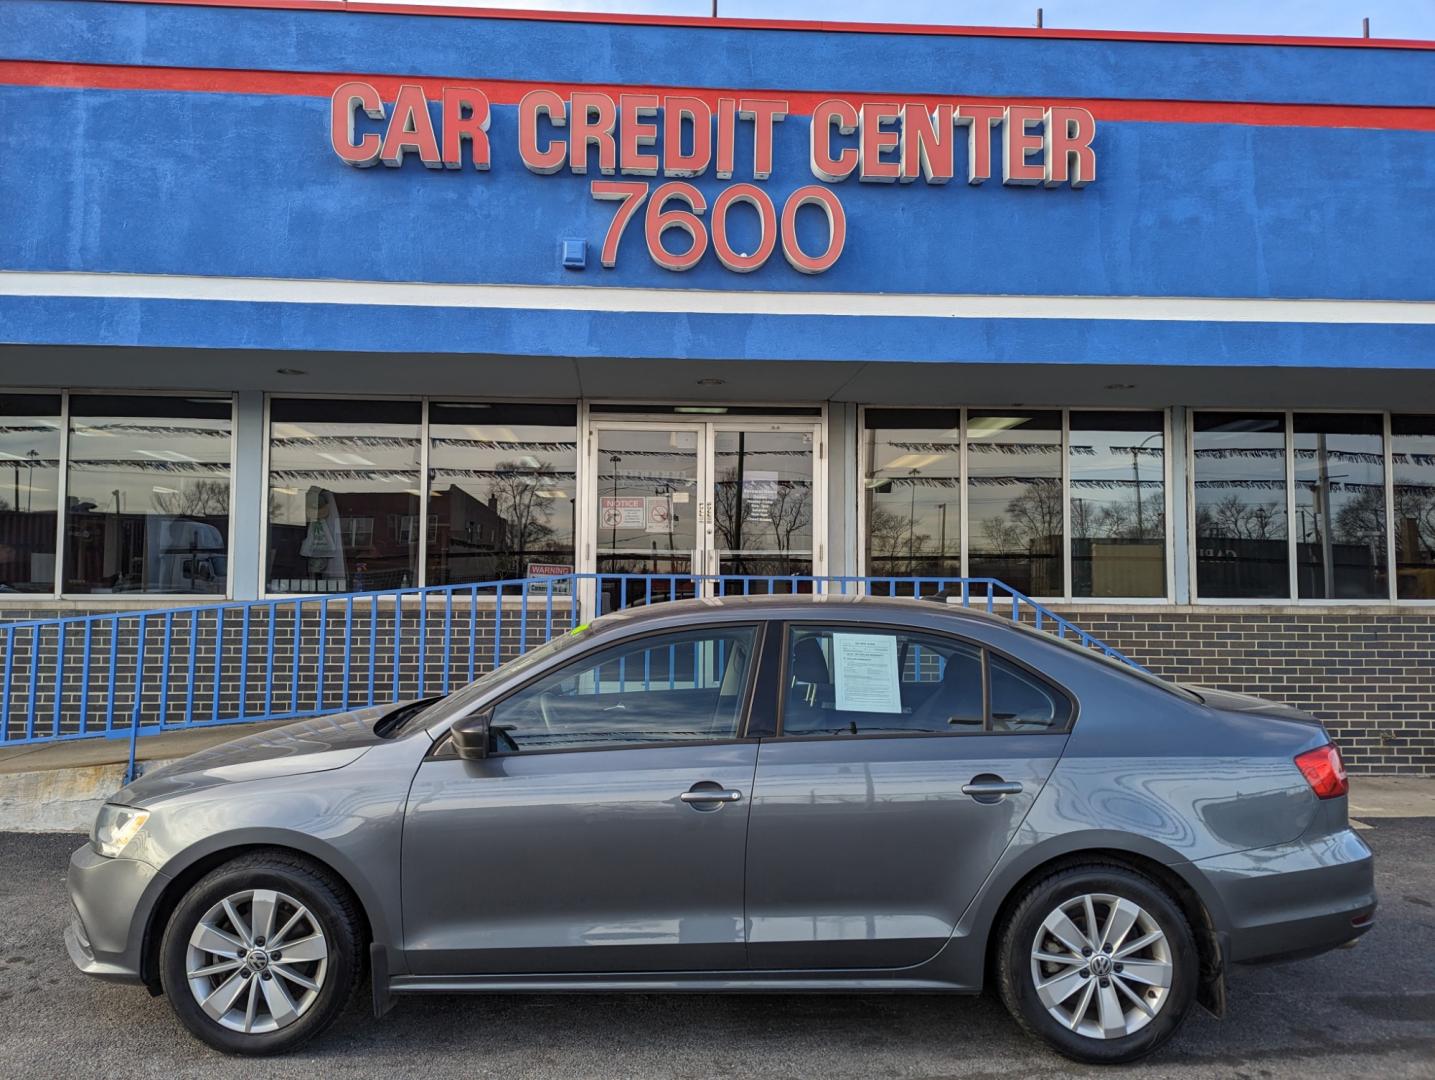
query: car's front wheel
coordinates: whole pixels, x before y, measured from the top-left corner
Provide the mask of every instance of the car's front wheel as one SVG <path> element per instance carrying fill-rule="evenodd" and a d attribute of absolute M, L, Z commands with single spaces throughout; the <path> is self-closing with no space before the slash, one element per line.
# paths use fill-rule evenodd
<path fill-rule="evenodd" d="M 1095 864 L 1064 869 L 1028 887 L 1005 922 L 997 945 L 997 987 L 1017 1023 L 1066 1056 L 1088 1063 L 1122 1063 L 1147 1055 L 1170 1039 L 1195 1003 L 1199 962 L 1190 927 L 1179 907 L 1163 887 L 1146 876 L 1120 866 Z"/>
<path fill-rule="evenodd" d="M 326 870 L 304 858 L 281 852 L 247 854 L 212 871 L 193 886 L 178 904 L 164 932 L 160 952 L 162 986 L 180 1020 L 199 1038 L 225 1053 L 270 1054 L 291 1050 L 328 1026 L 346 1003 L 361 973 L 362 930 L 354 899 Z"/>

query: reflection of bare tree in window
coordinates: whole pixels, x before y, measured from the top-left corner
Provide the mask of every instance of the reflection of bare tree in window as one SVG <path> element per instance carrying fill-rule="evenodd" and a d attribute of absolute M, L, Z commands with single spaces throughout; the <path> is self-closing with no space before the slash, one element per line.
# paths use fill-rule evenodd
<path fill-rule="evenodd" d="M 521 462 L 497 462 L 494 475 L 489 481 L 488 494 L 505 530 L 504 549 L 500 557 L 503 563 L 503 572 L 521 576 L 525 557 L 539 547 L 548 543 L 555 532 L 549 523 L 553 513 L 552 501 L 539 493 L 557 487 L 552 463 L 543 463 L 534 468 L 525 467 Z"/>
<path fill-rule="evenodd" d="M 1394 489 L 1395 514 L 1397 523 L 1396 537 L 1398 557 L 1403 561 L 1416 561 L 1427 562 L 1435 560 L 1435 488 L 1410 485 L 1396 485 Z M 1416 547 L 1414 551 L 1404 550 L 1408 546 Z"/>
<path fill-rule="evenodd" d="M 1144 506 L 1138 522 L 1135 498 L 1107 501 L 1073 496 L 1071 512 L 1071 529 L 1074 538 L 1137 540 L 1164 537 L 1164 508 Z"/>
<path fill-rule="evenodd" d="M 794 537 L 811 527 L 811 508 L 810 489 L 808 485 L 781 480 L 777 485 L 776 492 L 769 506 L 769 523 L 773 531 L 776 551 L 780 552 L 781 561 L 789 566 Z"/>
<path fill-rule="evenodd" d="M 1197 508 L 1197 536 L 1253 540 L 1284 539 L 1285 508 L 1283 504 L 1275 502 L 1249 503 L 1238 494 L 1231 494 L 1213 503 L 1204 503 Z"/>
<path fill-rule="evenodd" d="M 227 516 L 229 512 L 229 483 L 225 480 L 200 479 L 187 484 L 183 490 L 152 493 L 152 504 L 159 513 L 177 517 L 204 517 Z"/>
<path fill-rule="evenodd" d="M 1008 553 L 1030 550 L 1038 542 L 1044 545 L 1061 535 L 1062 525 L 1061 481 L 1050 478 L 1035 478 L 1024 482 L 1024 489 L 1021 494 L 1008 501 L 1004 517 L 986 519 L 983 524 L 989 552 Z"/>
<path fill-rule="evenodd" d="M 1337 542 L 1352 544 L 1384 543 L 1385 529 L 1385 493 L 1382 487 L 1368 489 L 1345 501 L 1335 515 L 1333 537 Z"/>
<path fill-rule="evenodd" d="M 714 488 L 714 521 L 720 547 L 724 550 L 733 551 L 741 549 L 743 536 L 748 534 L 748 526 L 752 518 L 752 504 L 744 499 L 737 477 L 737 469 L 727 469 Z"/>
<path fill-rule="evenodd" d="M 906 516 L 874 506 L 868 521 L 868 541 L 873 565 L 892 570 L 901 559 L 911 563 L 915 558 L 927 558 L 932 538 L 929 533 L 913 531 L 911 520 Z"/>

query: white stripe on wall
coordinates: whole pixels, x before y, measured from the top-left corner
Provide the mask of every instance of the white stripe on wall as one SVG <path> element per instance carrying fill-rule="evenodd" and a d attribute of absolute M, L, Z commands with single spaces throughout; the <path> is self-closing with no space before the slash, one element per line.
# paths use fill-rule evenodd
<path fill-rule="evenodd" d="M 617 287 L 450 284 L 278 278 L 0 271 L 0 295 L 87 298 L 163 299 L 416 307 L 525 309 L 676 314 L 689 313 L 822 316 L 877 316 L 954 318 L 1124 320 L 1305 323 L 1310 324 L 1435 324 L 1435 302 L 1168 297 L 957 295 L 814 292 L 731 291 Z"/>

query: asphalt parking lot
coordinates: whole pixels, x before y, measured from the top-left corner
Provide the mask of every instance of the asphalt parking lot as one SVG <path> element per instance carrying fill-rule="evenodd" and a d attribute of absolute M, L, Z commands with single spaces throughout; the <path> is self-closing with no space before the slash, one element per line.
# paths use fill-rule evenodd
<path fill-rule="evenodd" d="M 66 913 L 62 876 L 77 835 L 0 834 L 0 1076 L 201 1076 L 208 1078 L 366 1076 L 549 1078 L 825 1078 L 1047 1077 L 1089 1073 L 1023 1039 L 997 1003 L 987 998 L 879 996 L 815 997 L 782 996 L 696 997 L 653 995 L 410 999 L 379 1023 L 357 1002 L 336 1026 L 297 1055 L 262 1063 L 226 1058 L 190 1039 L 161 1000 L 139 988 L 94 982 L 73 971 L 60 939 Z M 1363 834 L 1377 853 L 1382 906 L 1377 925 L 1356 947 L 1295 964 L 1238 970 L 1231 984 L 1232 1015 L 1220 1023 L 1199 1011 L 1161 1056 L 1124 1071 L 1147 1077 L 1435 1077 L 1435 818 L 1378 820 Z"/>

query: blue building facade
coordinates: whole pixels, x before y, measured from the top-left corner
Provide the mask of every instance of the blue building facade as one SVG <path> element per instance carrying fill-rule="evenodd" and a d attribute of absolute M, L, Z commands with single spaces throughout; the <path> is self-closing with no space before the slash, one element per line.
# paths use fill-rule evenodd
<path fill-rule="evenodd" d="M 10 211 L 0 241 L 0 618 L 588 572 L 882 576 L 896 589 L 922 576 L 993 576 L 1054 605 L 1169 676 L 1298 700 L 1330 720 L 1358 766 L 1435 770 L 1435 44 L 593 17 L 291 2 L 11 1 L 0 9 L 0 196 Z"/>

